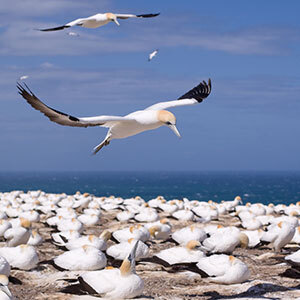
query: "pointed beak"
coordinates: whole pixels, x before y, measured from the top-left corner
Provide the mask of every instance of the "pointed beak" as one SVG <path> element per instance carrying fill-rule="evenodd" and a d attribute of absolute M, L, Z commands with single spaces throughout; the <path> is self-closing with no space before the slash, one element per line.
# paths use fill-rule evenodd
<path fill-rule="evenodd" d="M 133 260 L 135 260 L 136 251 L 138 244 L 139 241 L 137 241 L 131 251 L 131 252 L 128 257 L 128 260 L 132 263 Z"/>
<path fill-rule="evenodd" d="M 12 297 L 12 295 L 8 287 L 6 286 L 1 286 L 0 288 L 4 293 L 10 297 Z"/>
<path fill-rule="evenodd" d="M 178 130 L 175 125 L 168 125 L 169 128 L 180 138 L 181 138 L 181 136 Z"/>
<path fill-rule="evenodd" d="M 114 23 L 115 22 L 118 26 L 120 26 L 119 21 L 118 23 L 117 18 L 113 19 Z"/>

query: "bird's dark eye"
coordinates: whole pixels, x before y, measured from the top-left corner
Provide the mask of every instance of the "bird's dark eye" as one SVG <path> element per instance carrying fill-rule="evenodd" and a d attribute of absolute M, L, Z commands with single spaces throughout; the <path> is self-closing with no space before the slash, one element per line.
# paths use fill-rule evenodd
<path fill-rule="evenodd" d="M 172 125 L 171 122 L 167 121 L 169 122 L 164 123 L 167 125 Z"/>

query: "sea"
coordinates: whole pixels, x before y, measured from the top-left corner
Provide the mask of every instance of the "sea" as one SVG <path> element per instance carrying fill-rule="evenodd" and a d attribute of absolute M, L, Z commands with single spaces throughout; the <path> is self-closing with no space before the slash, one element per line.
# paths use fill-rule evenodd
<path fill-rule="evenodd" d="M 108 196 L 113 195 L 117 197 L 127 198 L 139 196 L 147 201 L 161 195 L 167 200 L 187 198 L 191 200 L 206 201 L 211 200 L 218 202 L 231 200 L 238 195 L 242 197 L 244 203 L 248 202 L 253 203 L 259 202 L 265 204 L 272 203 L 277 204 L 282 203 L 286 204 L 295 203 L 300 200 L 300 172 L 0 172 L 0 192 L 8 192 L 14 190 L 22 190 L 26 192 L 29 190 L 41 190 L 48 193 L 60 193 L 73 194 L 79 191 L 82 193 L 87 192 L 97 196 Z"/>

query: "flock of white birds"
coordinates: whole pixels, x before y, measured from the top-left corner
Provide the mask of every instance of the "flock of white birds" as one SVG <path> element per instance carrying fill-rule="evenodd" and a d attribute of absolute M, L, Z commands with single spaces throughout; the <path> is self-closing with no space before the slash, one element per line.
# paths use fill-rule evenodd
<path fill-rule="evenodd" d="M 97 197 L 87 193 L 83 194 L 78 192 L 73 195 L 47 193 L 40 191 L 13 191 L 0 194 L 0 237 L 6 241 L 0 249 L 0 299 L 14 299 L 8 287 L 11 268 L 23 270 L 33 270 L 42 265 L 49 264 L 60 270 L 75 271 L 82 271 L 74 285 L 82 292 L 104 296 L 111 299 L 133 298 L 142 294 L 144 287 L 143 279 L 135 272 L 135 264 L 158 264 L 163 266 L 166 271 L 179 272 L 192 272 L 197 273 L 213 282 L 224 284 L 242 283 L 250 279 L 249 267 L 240 259 L 231 255 L 236 247 L 250 248 L 259 247 L 263 244 L 269 244 L 274 252 L 280 252 L 287 243 L 300 244 L 300 202 L 288 206 L 284 205 L 243 204 L 239 195 L 232 201 L 223 201 L 222 203 L 193 201 L 187 199 L 166 201 L 161 195 L 147 202 L 140 197 L 125 199 L 118 197 Z M 86 233 L 87 229 L 96 228 L 103 222 L 102 217 L 108 213 L 113 214 L 118 221 L 119 229 L 105 230 L 98 236 Z M 50 240 L 55 245 L 65 251 L 61 254 L 46 261 L 39 260 L 39 247 Z M 220 216 L 237 216 L 240 220 L 240 226 L 223 226 L 216 223 Z M 285 260 L 297 270 L 300 266 L 300 249 L 292 254 L 286 255 Z M 151 246 L 157 243 L 163 244 L 166 242 L 173 242 L 175 247 L 169 247 L 150 255 Z M 49 236 L 41 236 L 37 230 L 41 225 L 50 227 Z M 174 218 L 188 225 L 175 230 L 171 227 Z"/>

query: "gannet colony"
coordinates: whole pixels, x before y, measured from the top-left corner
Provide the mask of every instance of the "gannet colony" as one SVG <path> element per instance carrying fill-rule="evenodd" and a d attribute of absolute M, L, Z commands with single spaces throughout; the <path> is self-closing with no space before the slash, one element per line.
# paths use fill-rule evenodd
<path fill-rule="evenodd" d="M 300 295 L 300 218 L 300 202 L 291 205 L 251 203 L 244 204 L 238 195 L 234 200 L 217 203 L 212 201 L 204 202 L 186 199 L 167 200 L 160 196 L 147 202 L 139 196 L 128 199 L 117 197 L 97 197 L 91 194 L 78 192 L 74 195 L 46 193 L 42 191 L 13 191 L 0 194 L 0 299 L 124 299 L 138 298 L 147 299 L 299 299 Z"/>

